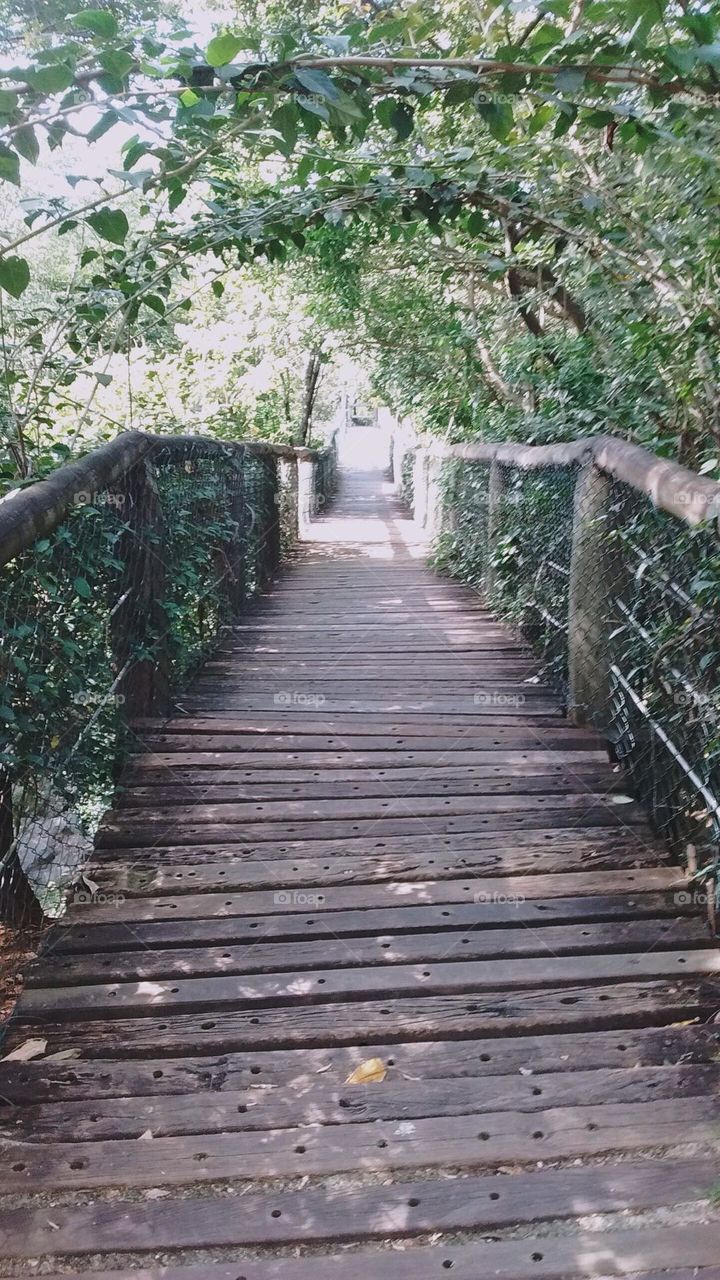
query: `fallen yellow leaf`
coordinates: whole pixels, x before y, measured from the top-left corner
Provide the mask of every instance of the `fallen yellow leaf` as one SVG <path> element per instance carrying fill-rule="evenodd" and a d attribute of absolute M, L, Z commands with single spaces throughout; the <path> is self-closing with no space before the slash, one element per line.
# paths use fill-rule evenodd
<path fill-rule="evenodd" d="M 387 1070 L 382 1060 L 378 1058 L 371 1058 L 362 1063 L 350 1074 L 345 1082 L 347 1084 L 362 1084 L 367 1083 L 382 1082 L 387 1074 Z"/>

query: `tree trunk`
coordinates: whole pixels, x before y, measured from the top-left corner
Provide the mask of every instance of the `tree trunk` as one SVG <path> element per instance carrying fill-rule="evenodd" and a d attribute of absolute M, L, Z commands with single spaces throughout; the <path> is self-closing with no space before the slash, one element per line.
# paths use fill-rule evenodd
<path fill-rule="evenodd" d="M 302 414 L 299 431 L 299 443 L 303 446 L 307 445 L 321 370 L 320 351 L 311 353 L 305 372 L 305 385 Z"/>

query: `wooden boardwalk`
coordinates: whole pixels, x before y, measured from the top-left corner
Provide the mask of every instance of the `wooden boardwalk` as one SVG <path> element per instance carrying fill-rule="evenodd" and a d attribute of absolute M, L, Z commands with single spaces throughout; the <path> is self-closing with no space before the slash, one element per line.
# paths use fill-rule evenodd
<path fill-rule="evenodd" d="M 698 916 L 595 735 L 567 724 L 522 643 L 485 611 L 476 595 L 425 568 L 408 522 L 383 491 L 378 471 L 347 476 L 343 496 L 312 544 L 200 674 L 175 720 L 145 726 L 116 807 L 104 823 L 86 902 L 76 902 L 29 978 L 5 1051 L 34 1037 L 48 1041 L 44 1058 L 0 1064 L 4 1149 L 0 1169 L 2 1274 L 181 1280 L 461 1280 L 631 1276 L 648 1280 L 720 1277 L 718 1056 L 719 962 Z M 383 1081 L 345 1083 L 370 1058 L 383 1063 Z"/>

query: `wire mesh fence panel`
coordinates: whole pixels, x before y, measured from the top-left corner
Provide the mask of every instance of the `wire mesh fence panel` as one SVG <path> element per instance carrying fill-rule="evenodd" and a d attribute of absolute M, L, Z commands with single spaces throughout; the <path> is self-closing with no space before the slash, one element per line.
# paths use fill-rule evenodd
<path fill-rule="evenodd" d="M 213 648 L 222 630 L 269 578 L 296 541 L 298 529 L 297 461 L 292 452 L 261 445 L 222 444 L 205 437 L 143 437 L 138 434 L 126 445 L 119 441 L 78 464 L 85 475 L 107 474 L 107 450 L 112 451 L 113 483 L 85 490 L 72 487 L 76 467 L 56 473 L 57 509 L 43 510 L 42 485 L 11 501 L 19 503 L 3 523 L 5 565 L 0 570 L 0 613 L 4 630 L 0 652 L 0 924 L 22 928 L 61 913 L 69 885 L 75 884 L 90 855 L 95 827 L 108 803 L 138 719 L 167 713 L 173 696 Z M 333 487 L 332 459 L 319 480 L 323 493 Z M 35 527 L 50 528 L 46 536 L 32 538 Z M 305 464 L 316 467 L 316 453 Z"/>
<path fill-rule="evenodd" d="M 489 600 L 505 616 L 517 624 L 543 662 L 542 679 L 551 682 L 565 699 L 568 687 L 568 618 L 575 468 L 550 466 L 529 470 L 493 463 L 498 470 L 497 499 L 493 504 L 489 527 Z"/>
<path fill-rule="evenodd" d="M 233 550 L 241 536 L 239 501 L 243 491 L 243 456 L 232 450 L 218 450 L 208 457 L 199 446 L 187 445 L 179 456 L 177 451 L 153 461 L 159 502 L 160 526 L 155 532 L 150 527 L 145 534 L 156 543 L 155 553 L 162 561 L 163 588 L 161 606 L 165 616 L 167 659 L 171 684 L 177 687 L 213 648 L 220 630 L 235 613 L 236 565 Z"/>
<path fill-rule="evenodd" d="M 489 562 L 488 529 L 490 464 L 447 460 L 442 463 L 439 485 L 442 514 L 439 521 L 441 529 L 435 549 L 435 563 L 478 589 L 483 589 Z"/>
<path fill-rule="evenodd" d="M 124 596 L 124 576 L 120 550 L 126 522 L 125 493 L 108 491 L 97 494 L 80 493 L 62 525 L 3 568 L 0 598 L 3 637 L 0 655 L 3 705 L 0 711 L 4 739 L 0 752 L 3 811 L 3 863 L 0 875 L 0 918 L 16 925 L 59 909 L 64 886 L 90 851 L 88 833 L 111 794 L 121 717 L 122 677 L 113 649 L 112 622 Z"/>
<path fill-rule="evenodd" d="M 626 771 L 627 790 L 642 803 L 656 828 L 696 874 L 713 920 L 718 909 L 720 821 L 720 634 L 717 617 L 720 594 L 720 536 L 712 522 L 695 527 L 679 515 L 664 512 L 641 488 L 612 477 L 588 460 L 551 463 L 506 460 L 505 455 L 486 462 L 457 459 L 444 460 L 440 490 L 443 509 L 434 562 L 482 592 L 489 606 L 520 630 L 542 662 L 536 678 L 551 684 L 575 722 L 594 724 L 607 740 L 609 750 Z M 686 480 L 688 501 L 697 499 L 697 488 Z"/>
<path fill-rule="evenodd" d="M 290 461 L 283 459 L 279 463 L 279 498 L 280 544 L 281 557 L 285 559 L 291 554 L 297 542 L 300 525 L 298 466 L 297 461 Z"/>
<path fill-rule="evenodd" d="M 317 458 L 313 470 L 312 515 L 321 515 L 335 492 L 337 484 L 337 447 L 334 439 L 330 444 L 318 452 Z"/>
<path fill-rule="evenodd" d="M 277 500 L 277 463 L 270 464 L 261 454 L 247 454 L 245 465 L 245 477 L 247 584 L 249 595 L 255 594 L 267 581 L 279 557 L 280 533 L 280 513 Z"/>
<path fill-rule="evenodd" d="M 715 861 L 720 827 L 720 636 L 717 609 L 720 587 L 720 543 L 714 529 L 690 527 L 653 506 L 647 498 L 622 482 L 612 481 L 604 537 L 605 579 L 612 584 L 612 611 L 606 664 L 609 678 L 608 732 L 618 757 L 626 767 L 633 788 L 677 853 L 706 864 Z"/>

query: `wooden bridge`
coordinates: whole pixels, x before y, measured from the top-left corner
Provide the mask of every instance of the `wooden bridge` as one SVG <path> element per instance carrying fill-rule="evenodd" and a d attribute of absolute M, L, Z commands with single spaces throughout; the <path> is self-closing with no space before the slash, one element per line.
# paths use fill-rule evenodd
<path fill-rule="evenodd" d="M 718 1056 L 713 1021 L 720 1007 L 719 959 L 683 885 L 594 733 L 568 724 L 522 643 L 487 612 L 474 592 L 433 575 L 379 472 L 354 472 L 310 544 L 206 665 L 174 719 L 143 723 L 114 811 L 103 822 L 94 869 L 29 978 L 4 1052 L 36 1038 L 47 1042 L 43 1058 L 0 1065 L 4 1146 L 1 1174 L 0 1245 L 5 1275 L 83 1276 L 91 1280 L 330 1280 L 350 1273 L 359 1280 L 512 1280 L 623 1276 L 654 1280 L 719 1280 Z"/>

